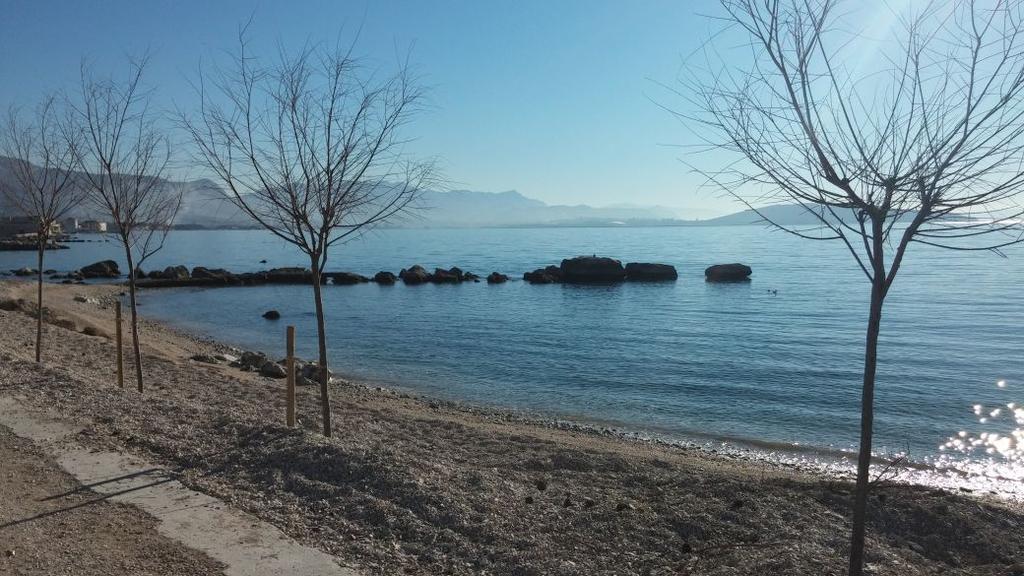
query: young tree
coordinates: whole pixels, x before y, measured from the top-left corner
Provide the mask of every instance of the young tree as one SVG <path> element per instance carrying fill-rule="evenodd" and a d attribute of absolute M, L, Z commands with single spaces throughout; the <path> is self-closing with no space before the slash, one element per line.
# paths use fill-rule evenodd
<path fill-rule="evenodd" d="M 199 85 L 202 108 L 194 117 L 182 116 L 183 125 L 196 144 L 199 158 L 226 187 L 232 200 L 258 224 L 306 254 L 310 261 L 318 338 L 320 394 L 324 435 L 331 436 L 327 342 L 321 283 L 331 248 L 409 208 L 432 175 L 432 164 L 410 160 L 405 153 L 401 131 L 419 108 L 424 95 L 405 65 L 393 74 L 381 79 L 367 73 L 349 51 L 308 48 L 296 54 L 282 54 L 276 63 L 265 66 L 247 54 L 244 38 L 230 71 L 223 70 Z M 204 83 L 213 87 L 213 94 L 207 93 Z"/>
<path fill-rule="evenodd" d="M 71 132 L 81 135 L 82 145 L 77 148 L 76 159 L 90 202 L 111 217 L 115 235 L 123 247 L 128 268 L 131 326 L 135 370 L 139 393 L 143 391 L 143 373 L 139 339 L 136 294 L 136 272 L 148 258 L 161 249 L 181 204 L 183 189 L 164 180 L 171 155 L 168 139 L 155 124 L 156 116 L 149 107 L 149 97 L 140 87 L 147 60 L 131 61 L 129 76 L 123 81 L 99 77 L 86 67 L 82 67 L 80 100 L 73 104 L 76 120 Z"/>
<path fill-rule="evenodd" d="M 43 275 L 45 250 L 53 238 L 51 231 L 56 223 L 64 217 L 82 201 L 82 188 L 77 186 L 73 174 L 77 141 L 67 137 L 61 125 L 63 119 L 58 117 L 59 108 L 54 97 L 48 97 L 38 106 L 31 120 L 24 120 L 15 109 L 9 111 L 0 144 L 0 151 L 8 157 L 14 183 L 0 183 L 0 190 L 12 205 L 25 216 L 36 221 L 37 263 L 37 325 L 35 360 L 41 362 L 43 311 Z"/>
<path fill-rule="evenodd" d="M 842 241 L 871 284 L 863 370 L 860 438 L 848 574 L 862 575 L 872 441 L 877 350 L 884 302 L 912 243 L 962 250 L 997 250 L 1022 240 L 1021 210 L 1016 201 L 1024 186 L 1024 54 L 1021 35 L 1021 3 L 1001 2 L 982 8 L 970 2 L 928 4 L 915 14 L 899 14 L 899 25 L 874 46 L 882 63 L 861 75 L 856 67 L 871 48 L 866 37 L 844 34 L 838 24 L 855 20 L 837 15 L 834 0 L 722 0 L 727 25 L 717 43 L 734 31 L 743 36 L 740 60 L 722 58 L 722 53 L 706 49 L 708 68 L 685 81 L 683 93 L 700 112 L 683 116 L 719 157 L 728 157 L 730 163 L 719 169 L 702 169 L 710 182 L 754 209 L 770 203 L 796 203 L 818 219 L 819 226 L 804 228 L 777 226 L 802 238 Z"/>

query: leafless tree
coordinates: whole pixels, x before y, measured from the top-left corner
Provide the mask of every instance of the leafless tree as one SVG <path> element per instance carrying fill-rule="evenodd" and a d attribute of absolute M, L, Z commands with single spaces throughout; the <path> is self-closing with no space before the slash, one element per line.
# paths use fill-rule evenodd
<path fill-rule="evenodd" d="M 181 204 L 183 190 L 164 179 L 171 157 L 169 141 L 157 125 L 157 116 L 150 108 L 149 95 L 142 88 L 141 83 L 148 59 L 131 61 L 127 79 L 122 81 L 98 76 L 87 66 L 82 66 L 80 99 L 73 104 L 75 122 L 70 132 L 80 135 L 83 144 L 77 149 L 76 159 L 90 202 L 111 217 L 115 235 L 124 249 L 127 262 L 134 360 L 138 391 L 143 392 L 143 373 L 139 339 L 136 294 L 136 273 L 145 260 L 161 249 Z"/>
<path fill-rule="evenodd" d="M 955 250 L 996 250 L 1022 241 L 1022 211 L 1016 201 L 1024 187 L 1024 54 L 1021 35 L 1021 2 L 998 2 L 983 8 L 973 2 L 933 3 L 910 13 L 896 13 L 898 26 L 873 41 L 882 61 L 863 74 L 856 67 L 879 29 L 858 33 L 839 26 L 855 20 L 837 12 L 834 0 L 722 0 L 725 24 L 718 37 L 705 44 L 703 61 L 679 90 L 699 112 L 680 114 L 703 140 L 699 146 L 729 160 L 715 169 L 699 169 L 713 185 L 755 209 L 777 203 L 798 204 L 818 222 L 810 227 L 777 226 L 802 238 L 843 242 L 871 284 L 871 291 L 864 359 L 860 439 L 849 564 L 850 575 L 862 575 L 866 515 L 870 476 L 877 349 L 885 299 L 913 242 Z M 734 32 L 740 34 L 742 58 L 726 57 L 722 48 Z"/>
<path fill-rule="evenodd" d="M 9 111 L 0 143 L 0 149 L 9 160 L 14 182 L 0 183 L 0 190 L 19 212 L 37 222 L 36 239 L 38 252 L 37 263 L 37 328 L 35 354 L 36 363 L 41 361 L 43 310 L 43 275 L 45 250 L 53 239 L 53 226 L 81 202 L 83 195 L 74 178 L 76 140 L 67 138 L 61 125 L 60 108 L 55 97 L 50 96 L 38 105 L 32 118 L 27 120 L 14 108 Z"/>
<path fill-rule="evenodd" d="M 424 94 L 404 63 L 397 72 L 381 79 L 368 72 L 351 51 L 309 47 L 295 54 L 282 53 L 272 65 L 264 65 L 247 54 L 243 30 L 239 52 L 229 67 L 217 71 L 198 84 L 203 108 L 195 115 L 181 117 L 199 152 L 199 158 L 228 189 L 230 198 L 261 226 L 306 254 L 310 260 L 318 337 L 321 405 L 324 435 L 331 436 L 331 417 L 328 388 L 330 377 L 321 284 L 330 249 L 364 230 L 407 210 L 434 173 L 430 163 L 408 159 L 401 131 L 420 108 Z"/>

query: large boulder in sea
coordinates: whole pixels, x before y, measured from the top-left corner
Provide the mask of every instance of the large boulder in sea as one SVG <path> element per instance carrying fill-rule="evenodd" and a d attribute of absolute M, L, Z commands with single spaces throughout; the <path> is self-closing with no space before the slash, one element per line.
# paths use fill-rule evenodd
<path fill-rule="evenodd" d="M 97 262 L 84 267 L 78 270 L 82 277 L 87 278 L 117 278 L 121 275 L 117 264 L 114 260 L 106 260 Z"/>
<path fill-rule="evenodd" d="M 720 264 L 709 266 L 705 271 L 706 281 L 711 282 L 735 282 L 748 281 L 751 274 L 752 270 L 749 266 L 738 263 Z"/>
<path fill-rule="evenodd" d="M 430 279 L 432 283 L 460 283 L 462 280 L 462 271 L 456 267 L 452 267 L 449 271 L 441 268 L 436 268 Z"/>
<path fill-rule="evenodd" d="M 402 269 L 399 274 L 399 278 L 401 278 L 406 285 L 413 285 L 422 284 L 428 282 L 431 278 L 429 273 L 420 265 L 415 265 L 407 269 Z"/>
<path fill-rule="evenodd" d="M 31 268 L 25 267 L 20 269 L 12 271 L 15 276 L 22 277 L 32 276 L 37 274 L 37 270 Z"/>
<path fill-rule="evenodd" d="M 286 267 L 282 268 L 275 268 L 266 272 L 265 279 L 266 283 L 301 284 L 312 283 L 312 272 L 307 269 L 299 267 Z M 326 281 L 326 277 L 322 277 L 322 282 Z"/>
<path fill-rule="evenodd" d="M 168 266 L 162 271 L 152 271 L 148 274 L 149 279 L 173 280 L 178 281 L 189 280 L 191 277 L 190 271 L 187 267 L 179 265 L 180 266 Z"/>
<path fill-rule="evenodd" d="M 277 320 L 281 318 L 280 312 L 276 310 L 268 310 L 261 316 L 268 320 Z"/>
<path fill-rule="evenodd" d="M 498 284 L 503 283 L 508 281 L 508 276 L 495 271 L 488 275 L 486 279 L 488 284 Z"/>
<path fill-rule="evenodd" d="M 195 280 L 200 280 L 222 282 L 226 283 L 230 282 L 234 279 L 234 275 L 230 272 L 224 269 L 210 269 L 198 266 L 191 271 L 191 278 Z"/>
<path fill-rule="evenodd" d="M 673 266 L 668 264 L 652 263 L 627 263 L 625 267 L 626 279 L 629 281 L 661 281 L 676 280 L 678 277 L 677 269 Z"/>
<path fill-rule="evenodd" d="M 381 285 L 394 285 L 397 279 L 393 273 L 385 271 L 380 271 L 373 276 L 373 281 Z"/>
<path fill-rule="evenodd" d="M 359 274 L 348 272 L 338 272 L 336 273 L 330 273 L 328 276 L 332 279 L 332 283 L 336 285 L 351 285 L 369 282 L 368 278 Z"/>
<path fill-rule="evenodd" d="M 620 261 L 612 258 L 594 256 L 580 256 L 569 259 L 564 259 L 561 263 L 562 281 L 569 283 L 590 283 L 617 282 L 625 279 L 626 273 Z"/>
<path fill-rule="evenodd" d="M 532 284 L 548 284 L 561 282 L 563 278 L 562 270 L 557 266 L 551 265 L 544 268 L 534 270 L 533 272 L 526 272 L 522 278 Z"/>

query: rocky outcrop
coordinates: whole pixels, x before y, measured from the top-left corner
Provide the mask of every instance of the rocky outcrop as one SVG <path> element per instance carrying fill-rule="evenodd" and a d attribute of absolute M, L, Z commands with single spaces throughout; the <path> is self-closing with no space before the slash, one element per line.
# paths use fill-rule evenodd
<path fill-rule="evenodd" d="M 462 271 L 456 267 L 451 268 L 453 269 L 447 270 L 440 268 L 436 268 L 430 279 L 431 282 L 439 284 L 446 283 L 460 283 L 462 280 Z"/>
<path fill-rule="evenodd" d="M 224 269 L 210 269 L 197 266 L 191 272 L 191 278 L 195 280 L 204 281 L 212 281 L 226 284 L 235 282 L 235 275 Z"/>
<path fill-rule="evenodd" d="M 37 270 L 32 268 L 25 267 L 12 271 L 15 276 L 22 277 L 32 276 L 37 274 Z"/>
<path fill-rule="evenodd" d="M 673 266 L 668 264 L 650 263 L 627 263 L 625 267 L 626 280 L 631 281 L 663 281 L 676 280 L 678 277 L 677 269 Z"/>
<path fill-rule="evenodd" d="M 84 267 L 79 270 L 82 277 L 87 278 L 116 278 L 120 277 L 120 273 L 117 262 L 110 260 L 97 262 Z"/>
<path fill-rule="evenodd" d="M 593 283 L 616 282 L 624 280 L 626 273 L 620 261 L 612 258 L 592 256 L 579 256 L 574 258 L 562 260 L 560 267 L 562 274 L 562 281 L 568 283 Z"/>
<path fill-rule="evenodd" d="M 499 273 L 495 271 L 490 274 L 486 277 L 487 284 L 498 284 L 507 282 L 509 278 L 507 275 Z"/>
<path fill-rule="evenodd" d="M 381 285 L 393 285 L 397 280 L 396 276 L 393 273 L 385 271 L 380 271 L 373 276 L 373 281 Z"/>
<path fill-rule="evenodd" d="M 329 278 L 330 278 L 333 284 L 338 285 L 351 285 L 369 282 L 367 277 L 355 273 L 347 272 L 339 272 L 335 273 L 329 273 L 324 275 Z"/>
<path fill-rule="evenodd" d="M 279 311 L 275 310 L 268 310 L 261 316 L 268 320 L 276 320 L 280 319 L 281 315 Z"/>
<path fill-rule="evenodd" d="M 526 272 L 522 278 L 532 284 L 549 284 L 562 282 L 563 276 L 561 268 L 557 266 L 551 265 L 544 268 L 534 270 L 533 272 Z"/>
<path fill-rule="evenodd" d="M 416 285 L 425 283 L 430 281 L 431 278 L 429 273 L 420 265 L 415 265 L 407 269 L 402 269 L 399 274 L 399 278 L 407 285 Z"/>
<path fill-rule="evenodd" d="M 311 284 L 313 280 L 313 276 L 311 271 L 307 269 L 299 267 L 287 267 L 285 268 L 277 268 L 269 270 L 264 273 L 265 282 L 270 283 L 299 284 Z M 320 279 L 326 281 L 325 276 Z"/>
<path fill-rule="evenodd" d="M 261 375 L 277 379 L 282 379 L 287 377 L 287 371 L 282 365 L 268 360 L 262 364 L 259 370 Z"/>
<path fill-rule="evenodd" d="M 148 276 L 148 279 L 155 280 L 174 280 L 178 281 L 190 279 L 191 275 L 187 267 L 183 266 L 170 266 L 161 271 L 151 271 Z"/>
<path fill-rule="evenodd" d="M 749 277 L 752 273 L 752 269 L 746 265 L 738 263 L 720 264 L 711 266 L 705 269 L 706 282 L 735 282 L 748 281 Z"/>

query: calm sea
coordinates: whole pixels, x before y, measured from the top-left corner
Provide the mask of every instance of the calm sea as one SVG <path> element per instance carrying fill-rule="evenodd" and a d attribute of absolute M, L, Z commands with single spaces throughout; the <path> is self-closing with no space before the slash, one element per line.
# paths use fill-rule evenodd
<path fill-rule="evenodd" d="M 518 279 L 504 285 L 328 286 L 325 292 L 332 366 L 347 376 L 451 399 L 538 411 L 677 439 L 750 445 L 791 454 L 837 453 L 855 446 L 858 435 L 860 374 L 869 285 L 840 244 L 802 240 L 757 226 L 684 228 L 381 230 L 336 249 L 328 268 L 369 274 L 420 264 L 428 268 L 457 266 L 481 275 L 497 270 L 512 276 L 580 254 L 609 255 L 625 261 L 668 262 L 680 269 L 678 282 L 606 286 L 530 285 Z M 1024 247 L 1000 255 L 943 251 L 914 245 L 887 303 L 883 324 L 877 397 L 876 431 L 878 452 L 907 453 L 913 461 L 1017 480 L 1024 479 L 1017 442 L 1024 415 L 1015 403 L 1024 403 Z M 247 348 L 283 354 L 285 324 L 297 325 L 299 354 L 315 356 L 312 291 L 303 285 L 146 291 L 141 299 L 143 314 Z M 180 264 L 227 268 L 236 272 L 307 264 L 299 253 L 267 233 L 251 231 L 176 232 L 146 268 Z M 116 243 L 95 242 L 48 254 L 48 267 L 66 271 L 102 258 L 119 259 Z M 754 267 L 753 281 L 743 284 L 707 284 L 702 277 L 706 265 L 738 261 Z M 32 253 L 0 253 L 0 270 L 34 264 Z M 270 307 L 281 311 L 283 320 L 274 324 L 260 317 Z"/>

